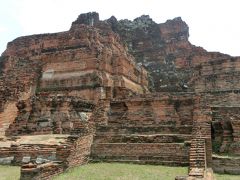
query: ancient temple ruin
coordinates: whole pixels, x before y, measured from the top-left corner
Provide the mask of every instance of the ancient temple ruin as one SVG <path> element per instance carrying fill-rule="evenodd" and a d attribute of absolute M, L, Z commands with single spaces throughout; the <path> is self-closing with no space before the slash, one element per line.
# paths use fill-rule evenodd
<path fill-rule="evenodd" d="M 0 164 L 21 165 L 21 179 L 47 179 L 64 171 L 69 168 L 90 162 L 128 162 L 132 163 L 177 166 L 189 166 L 189 175 L 184 177 L 180 175 L 175 179 L 212 179 L 212 170 L 222 173 L 239 174 L 240 156 L 240 110 L 240 82 L 239 78 L 240 68 L 240 58 L 216 52 L 208 52 L 202 48 L 194 46 L 188 41 L 189 33 L 187 24 L 179 17 L 161 24 L 156 24 L 149 16 L 144 15 L 133 20 L 118 20 L 113 16 L 105 21 L 99 20 L 99 13 L 93 12 L 80 15 L 68 31 L 57 33 L 36 35 L 20 37 L 9 43 L 6 49 L 0 58 Z"/>

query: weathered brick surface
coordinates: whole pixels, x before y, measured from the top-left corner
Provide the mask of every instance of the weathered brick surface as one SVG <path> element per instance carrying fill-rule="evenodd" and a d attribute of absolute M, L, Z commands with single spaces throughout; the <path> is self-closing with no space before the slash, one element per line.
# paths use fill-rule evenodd
<path fill-rule="evenodd" d="M 69 134 L 73 131 L 82 127 L 82 131 L 88 131 L 89 122 L 88 121 L 92 113 L 91 112 L 95 105 L 91 102 L 83 100 L 79 98 L 71 96 L 58 96 L 54 95 L 52 96 L 48 94 L 45 96 L 44 94 L 40 94 L 36 96 L 29 100 L 21 101 L 17 104 L 19 111 L 18 117 L 15 120 L 6 131 L 6 135 L 13 135 L 46 134 Z"/>
<path fill-rule="evenodd" d="M 109 105 L 101 106 L 96 107 L 97 116 L 93 112 L 93 117 L 106 117 L 102 118 L 104 122 L 97 121 L 91 156 L 94 161 L 105 161 L 110 162 L 114 161 L 127 162 L 156 164 L 173 165 L 188 165 L 188 154 L 189 146 L 187 142 L 191 139 L 191 132 L 193 121 L 194 94 L 182 94 L 166 93 L 164 94 L 160 94 L 136 96 L 129 98 L 108 100 Z"/>
<path fill-rule="evenodd" d="M 53 135 L 47 134 L 49 135 L 39 135 L 31 136 L 27 135 L 23 136 L 17 136 L 10 138 L 5 138 L 1 140 L 0 149 L 0 164 L 10 164 L 19 165 L 24 164 L 30 162 L 34 162 L 40 164 L 44 162 L 55 161 L 57 160 L 57 148 L 68 140 L 69 135 L 61 135 L 57 134 Z"/>
<path fill-rule="evenodd" d="M 53 145 L 35 144 L 26 144 L 22 145 L 16 145 L 8 147 L 1 147 L 0 150 L 1 150 L 0 155 L 0 159 L 4 160 L 4 158 L 7 158 L 12 157 L 11 163 L 10 161 L 9 164 L 18 165 L 20 165 L 24 163 L 24 157 L 30 158 L 29 159 L 29 161 L 35 161 L 39 160 L 48 161 L 52 161 L 56 160 L 56 149 L 57 145 Z"/>
<path fill-rule="evenodd" d="M 173 165 L 178 166 L 180 165 L 185 166 L 189 164 L 188 159 L 188 148 L 182 143 L 143 143 L 145 142 L 137 143 L 118 143 L 101 143 L 93 144 L 92 149 L 92 155 L 93 161 L 120 162 L 128 162 L 142 164 L 152 164 Z M 174 158 L 173 156 L 174 153 Z"/>
<path fill-rule="evenodd" d="M 190 158 L 190 165 L 196 164 L 198 160 L 206 163 L 209 168 L 212 163 L 212 140 L 221 144 L 219 151 L 230 152 L 239 156 L 239 132 L 240 126 L 238 121 L 239 95 L 239 58 L 215 52 L 207 52 L 202 48 L 194 46 L 188 41 L 189 29 L 186 23 L 179 17 L 161 24 L 157 24 L 148 16 L 142 16 L 132 21 L 126 20 L 117 20 L 114 16 L 104 21 L 99 20 L 99 14 L 94 12 L 80 15 L 73 23 L 69 31 L 57 33 L 27 36 L 18 38 L 8 44 L 7 48 L 0 58 L 0 136 L 52 134 L 72 134 L 65 143 L 53 147 L 49 145 L 24 144 L 1 148 L 0 157 L 7 158 L 2 161 L 10 162 L 14 154 L 18 163 L 22 159 L 27 160 L 26 154 L 28 150 L 33 157 L 53 151 L 60 162 L 55 162 L 38 165 L 27 165 L 22 167 L 22 178 L 47 179 L 69 167 L 86 163 L 89 157 L 91 144 L 91 156 L 94 161 L 113 161 L 176 165 L 187 165 L 189 161 L 187 157 L 190 149 L 190 157 L 194 157 L 204 146 L 206 159 Z M 208 173 L 205 166 L 203 171 L 196 170 L 195 175 Z M 162 93 L 149 93 L 149 90 L 156 92 Z M 199 168 L 203 168 L 201 162 Z M 197 136 L 200 132 L 201 138 Z M 192 143 L 190 148 L 190 139 Z"/>
<path fill-rule="evenodd" d="M 30 62 L 32 61 L 36 62 L 38 60 L 44 63 L 40 80 L 38 90 L 43 91 L 67 91 L 78 90 L 87 89 L 91 90 L 89 94 L 85 94 L 85 98 L 93 100 L 97 100 L 104 92 L 97 92 L 97 87 L 104 87 L 108 86 L 125 87 L 135 92 L 141 93 L 147 89 L 147 73 L 143 67 L 136 65 L 132 56 L 127 53 L 126 48 L 124 48 L 117 34 L 114 33 L 110 30 L 102 30 L 89 26 L 81 24 L 77 24 L 68 31 L 60 33 L 21 37 L 8 44 L 7 50 L 3 53 L 3 57 L 11 56 L 16 57 L 28 58 Z M 91 94 L 97 97 L 91 97 Z"/>
<path fill-rule="evenodd" d="M 63 172 L 64 171 L 68 168 L 88 163 L 90 154 L 91 151 L 90 151 L 92 143 L 92 139 L 93 135 L 91 134 L 84 134 L 86 135 L 78 136 L 69 136 L 66 142 L 56 147 L 56 159 L 54 159 L 50 162 L 43 162 L 39 163 L 35 162 L 33 163 L 31 162 L 27 164 L 23 164 L 21 167 L 21 180 L 34 180 L 51 179 L 53 176 Z"/>
<path fill-rule="evenodd" d="M 231 92 L 235 90 L 239 90 L 240 86 L 238 76 L 239 76 L 240 68 L 240 58 L 238 57 L 227 57 L 229 58 L 225 58 L 213 59 L 207 62 L 203 63 L 197 67 L 196 66 L 196 71 L 194 81 L 193 80 L 195 90 L 198 92 L 219 92 L 223 91 Z"/>
<path fill-rule="evenodd" d="M 194 46 L 188 41 L 189 33 L 189 27 L 180 17 L 168 20 L 164 23 L 158 24 L 152 20 L 149 16 L 144 15 L 137 18 L 132 21 L 128 20 L 121 20 L 117 21 L 116 17 L 112 17 L 106 21 L 110 24 L 113 31 L 118 33 L 123 41 L 127 44 L 129 51 L 135 58 L 137 62 L 144 64 L 150 75 L 150 80 L 151 88 L 157 91 L 163 92 L 164 91 L 168 92 L 185 91 L 193 91 L 194 89 L 192 77 L 196 75 L 195 67 L 197 67 L 201 64 L 212 60 L 212 59 L 229 58 L 231 57 L 224 54 L 212 52 L 208 52 L 202 48 Z M 93 24 L 98 27 L 99 23 Z"/>
<path fill-rule="evenodd" d="M 58 147 L 57 150 L 57 159 L 64 162 L 65 163 L 67 167 L 72 167 L 88 163 L 90 154 L 91 151 L 90 151 L 92 143 L 93 135 L 91 134 L 85 134 L 87 135 L 79 136 L 71 136 L 69 137 L 66 145 L 64 144 Z"/>
<path fill-rule="evenodd" d="M 224 174 L 231 174 L 240 175 L 240 168 L 239 170 L 240 163 L 240 159 L 239 157 L 223 156 L 213 156 L 213 168 L 214 172 Z"/>
<path fill-rule="evenodd" d="M 13 122 L 17 115 L 17 110 L 16 103 L 20 100 L 25 100 L 30 97 L 35 89 L 37 81 L 39 77 L 39 71 L 41 67 L 41 63 L 38 61 L 30 61 L 26 58 L 10 57 L 5 57 L 4 64 L 1 68 L 4 70 L 0 74 L 0 136 L 5 135 L 5 132 L 9 125 Z"/>
<path fill-rule="evenodd" d="M 10 103 L 5 104 L 5 110 L 2 112 L 0 112 L 0 137 L 5 135 L 5 132 L 9 126 L 14 120 L 17 116 L 18 108 L 17 110 L 16 103 L 14 102 Z"/>
<path fill-rule="evenodd" d="M 212 108 L 213 114 L 213 120 L 212 127 L 214 132 L 213 135 L 213 142 L 215 146 L 214 148 L 214 152 L 217 153 L 228 153 L 238 155 L 240 155 L 239 144 L 239 136 L 240 136 L 239 132 L 240 128 L 239 113 L 240 108 L 232 106 L 233 107 L 214 107 Z"/>
<path fill-rule="evenodd" d="M 55 175 L 62 173 L 65 170 L 62 165 L 57 163 L 50 162 L 41 165 L 31 164 L 23 165 L 21 169 L 21 175 L 20 180 L 46 180 L 50 179 Z"/>

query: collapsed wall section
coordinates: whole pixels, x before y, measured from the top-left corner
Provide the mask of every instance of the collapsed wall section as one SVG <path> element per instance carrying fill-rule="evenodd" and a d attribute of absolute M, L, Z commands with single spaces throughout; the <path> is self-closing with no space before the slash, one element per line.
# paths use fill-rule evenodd
<path fill-rule="evenodd" d="M 11 136 L 23 135 L 52 134 L 70 134 L 79 129 L 81 129 L 82 133 L 89 131 L 90 125 L 91 127 L 89 120 L 92 114 L 92 111 L 95 106 L 93 103 L 86 101 L 76 97 L 70 96 L 53 96 L 46 94 L 39 94 L 39 95 L 28 100 L 18 102 L 17 106 L 19 111 L 18 110 L 18 115 L 14 122 L 10 125 L 6 132 L 6 135 Z"/>
<path fill-rule="evenodd" d="M 149 87 L 152 91 L 161 92 L 180 92 L 184 91 L 191 92 L 195 91 L 192 82 L 192 78 L 195 74 L 194 68 L 203 63 L 215 59 L 226 58 L 230 58 L 230 56 L 215 52 L 208 52 L 201 47 L 197 47 L 191 44 L 188 39 L 189 37 L 189 26 L 179 17 L 175 18 L 159 24 L 155 22 L 147 15 L 144 15 L 137 18 L 132 21 L 128 20 L 118 20 L 113 16 L 106 21 L 111 27 L 113 31 L 118 33 L 122 41 L 125 42 L 129 52 L 134 56 L 137 62 L 143 64 L 149 72 Z M 97 22 L 94 26 L 98 26 Z"/>
<path fill-rule="evenodd" d="M 0 85 L 0 136 L 5 136 L 5 131 L 14 120 L 17 116 L 18 108 L 17 110 L 16 103 L 20 100 L 24 100 L 28 99 L 32 95 L 33 95 L 37 85 L 37 82 L 39 78 L 42 64 L 40 61 L 31 61 L 27 58 L 11 57 L 3 57 L 1 60 Z"/>
<path fill-rule="evenodd" d="M 92 134 L 87 133 L 83 135 L 83 133 L 80 137 L 78 136 L 69 136 L 65 142 L 58 146 L 57 145 L 56 152 L 56 160 L 54 161 L 47 161 L 39 163 L 40 162 L 32 162 L 27 164 L 23 164 L 21 168 L 21 175 L 20 179 L 23 180 L 35 180 L 50 179 L 54 176 L 65 171 L 67 169 L 78 165 L 82 165 L 88 163 L 89 159 L 90 152 L 90 148 L 92 143 Z"/>

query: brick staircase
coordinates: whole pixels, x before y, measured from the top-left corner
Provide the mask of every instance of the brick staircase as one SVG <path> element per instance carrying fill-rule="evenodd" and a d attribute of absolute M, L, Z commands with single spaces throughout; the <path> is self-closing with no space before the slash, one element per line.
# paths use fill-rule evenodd
<path fill-rule="evenodd" d="M 205 139 L 201 138 L 201 136 L 197 136 L 197 137 L 191 140 L 190 155 L 190 167 L 189 176 L 192 176 L 198 178 L 203 178 L 205 169 L 206 169 L 206 154 L 205 143 Z"/>
<path fill-rule="evenodd" d="M 210 150 L 211 150 L 211 144 L 207 143 L 207 140 L 209 140 L 211 136 L 211 128 L 209 123 L 205 121 L 202 121 L 198 122 L 194 122 L 193 127 L 191 144 L 189 156 L 189 164 L 190 162 L 189 171 L 189 176 L 195 178 L 204 179 L 206 175 L 208 163 L 212 160 L 207 157 L 207 153 L 208 153 L 212 154 Z M 208 150 L 209 152 L 206 151 Z"/>

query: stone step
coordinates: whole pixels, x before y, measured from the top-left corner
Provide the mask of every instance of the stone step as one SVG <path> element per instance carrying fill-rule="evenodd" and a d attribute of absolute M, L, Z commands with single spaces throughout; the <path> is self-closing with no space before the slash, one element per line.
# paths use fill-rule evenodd
<path fill-rule="evenodd" d="M 191 159 L 190 157 L 190 162 L 189 160 L 190 164 L 195 165 L 193 164 L 198 165 L 196 164 L 200 165 L 198 164 L 203 164 L 204 166 L 205 162 L 204 164 L 204 159 Z"/>
<path fill-rule="evenodd" d="M 190 160 L 193 159 L 194 159 L 198 160 L 203 159 L 204 161 L 205 155 L 190 155 Z"/>
<path fill-rule="evenodd" d="M 139 156 L 147 156 L 151 157 L 152 156 L 157 157 L 161 156 L 162 157 L 177 158 L 186 158 L 186 161 L 188 161 L 188 147 L 184 146 L 184 144 L 182 143 L 100 143 L 96 144 L 93 144 L 91 150 L 92 157 L 93 156 Z"/>
<path fill-rule="evenodd" d="M 190 160 L 196 160 L 197 161 L 206 159 L 205 158 L 205 156 L 203 155 L 193 155 L 195 156 L 190 155 Z"/>
<path fill-rule="evenodd" d="M 190 170 L 189 175 L 190 176 L 199 177 L 197 178 L 202 178 L 204 175 L 204 170 Z"/>
<path fill-rule="evenodd" d="M 204 147 L 204 142 L 193 142 L 191 141 L 193 148 L 195 146 L 199 146 Z"/>
<path fill-rule="evenodd" d="M 141 121 L 128 119 L 123 120 L 123 119 L 116 121 L 108 121 L 108 125 L 111 126 L 120 126 L 124 125 L 129 126 L 149 126 L 153 125 L 157 126 L 166 125 L 171 125 L 175 126 L 176 122 L 177 123 L 176 121 L 172 122 L 167 121 L 169 122 L 161 121 L 156 123 L 155 118 L 154 118 L 150 120 L 145 120 Z M 143 118 L 145 117 L 141 117 L 141 119 Z"/>
<path fill-rule="evenodd" d="M 193 163 L 192 161 L 189 161 L 190 165 L 190 167 L 204 167 L 205 165 L 205 163 L 203 162 L 197 162 Z"/>
<path fill-rule="evenodd" d="M 204 152 L 204 146 L 192 146 L 191 144 L 191 149 L 193 150 L 197 150 L 195 151 L 199 150 L 203 150 Z"/>
<path fill-rule="evenodd" d="M 190 155 L 190 159 L 203 160 L 204 160 L 205 155 Z"/>
<path fill-rule="evenodd" d="M 191 165 L 191 164 L 190 162 L 190 167 L 195 168 L 205 168 L 205 166 L 203 165 L 197 165 L 195 166 Z"/>
<path fill-rule="evenodd" d="M 193 150 L 198 149 L 204 149 L 204 145 L 195 145 L 195 146 L 191 144 L 191 147 Z"/>
<path fill-rule="evenodd" d="M 199 146 L 201 145 L 197 146 L 192 146 L 191 144 L 191 149 L 194 150 L 204 150 L 204 146 Z"/>
<path fill-rule="evenodd" d="M 205 152 L 190 152 L 190 156 L 205 156 Z"/>
<path fill-rule="evenodd" d="M 191 154 L 190 159 L 191 160 L 204 160 L 205 156 L 203 155 L 198 155 L 192 156 Z"/>
<path fill-rule="evenodd" d="M 193 139 L 192 142 L 195 143 L 204 143 L 204 140 L 201 139 L 200 141 L 200 137 L 199 139 Z"/>
<path fill-rule="evenodd" d="M 192 126 L 179 126 L 179 127 L 167 125 L 163 125 L 159 126 L 155 125 L 156 126 L 100 126 L 96 127 L 96 131 L 98 134 L 102 133 L 106 133 L 106 132 L 114 134 L 155 134 L 159 133 L 172 134 L 191 134 L 192 132 L 191 130 Z"/>
<path fill-rule="evenodd" d="M 205 156 L 205 153 L 190 153 L 191 158 L 192 157 L 197 156 Z"/>
<path fill-rule="evenodd" d="M 190 157 L 190 161 L 194 163 L 195 162 L 205 161 L 204 160 L 206 159 L 203 157 L 199 157 L 195 156 L 197 157 Z"/>
<path fill-rule="evenodd" d="M 204 142 L 194 142 L 190 141 L 192 142 L 192 146 L 203 146 L 204 144 Z"/>
<path fill-rule="evenodd" d="M 126 134 L 115 134 L 103 133 L 105 134 L 99 133 L 101 134 L 96 133 L 96 135 L 94 138 L 94 143 L 174 143 L 174 142 L 178 143 L 182 143 L 191 139 L 191 135 L 177 134 L 150 134 L 152 135 L 146 134 L 130 134 L 132 135 Z"/>
<path fill-rule="evenodd" d="M 203 147 L 192 147 L 191 145 L 191 151 L 194 152 L 205 152 L 205 148 Z"/>
<path fill-rule="evenodd" d="M 188 156 L 180 156 L 180 155 L 173 158 L 172 159 L 172 154 L 167 154 L 169 155 L 164 154 L 164 155 L 159 154 L 153 155 L 139 155 L 135 154 L 129 155 L 118 155 L 114 154 L 110 155 L 92 154 L 91 153 L 91 158 L 94 159 L 110 159 L 114 160 L 118 159 L 125 160 L 145 160 L 143 161 L 150 160 L 159 160 L 157 161 L 166 160 L 179 160 L 177 161 L 183 160 L 184 162 L 184 160 L 188 161 L 189 160 L 185 158 Z"/>
<path fill-rule="evenodd" d="M 197 147 L 192 147 L 192 145 L 190 150 L 193 152 L 205 152 L 205 151 L 204 147 L 199 148 Z"/>
<path fill-rule="evenodd" d="M 189 162 L 191 168 L 204 168 L 205 167 L 205 163 L 198 163 L 194 164 L 191 162 Z"/>
<path fill-rule="evenodd" d="M 143 164 L 158 165 L 175 166 L 179 166 L 183 167 L 184 166 L 188 166 L 189 164 L 189 162 L 187 161 L 172 161 L 156 160 L 130 160 L 114 159 L 96 159 L 98 158 L 90 160 L 90 162 L 111 162 L 126 163 Z"/>
<path fill-rule="evenodd" d="M 204 159 L 190 159 L 189 161 L 191 165 L 203 165 L 204 167 L 205 161 L 204 163 Z"/>
<path fill-rule="evenodd" d="M 201 151 L 205 152 L 204 149 L 204 147 L 192 147 L 191 145 L 191 151 L 195 151 L 196 152 Z"/>

